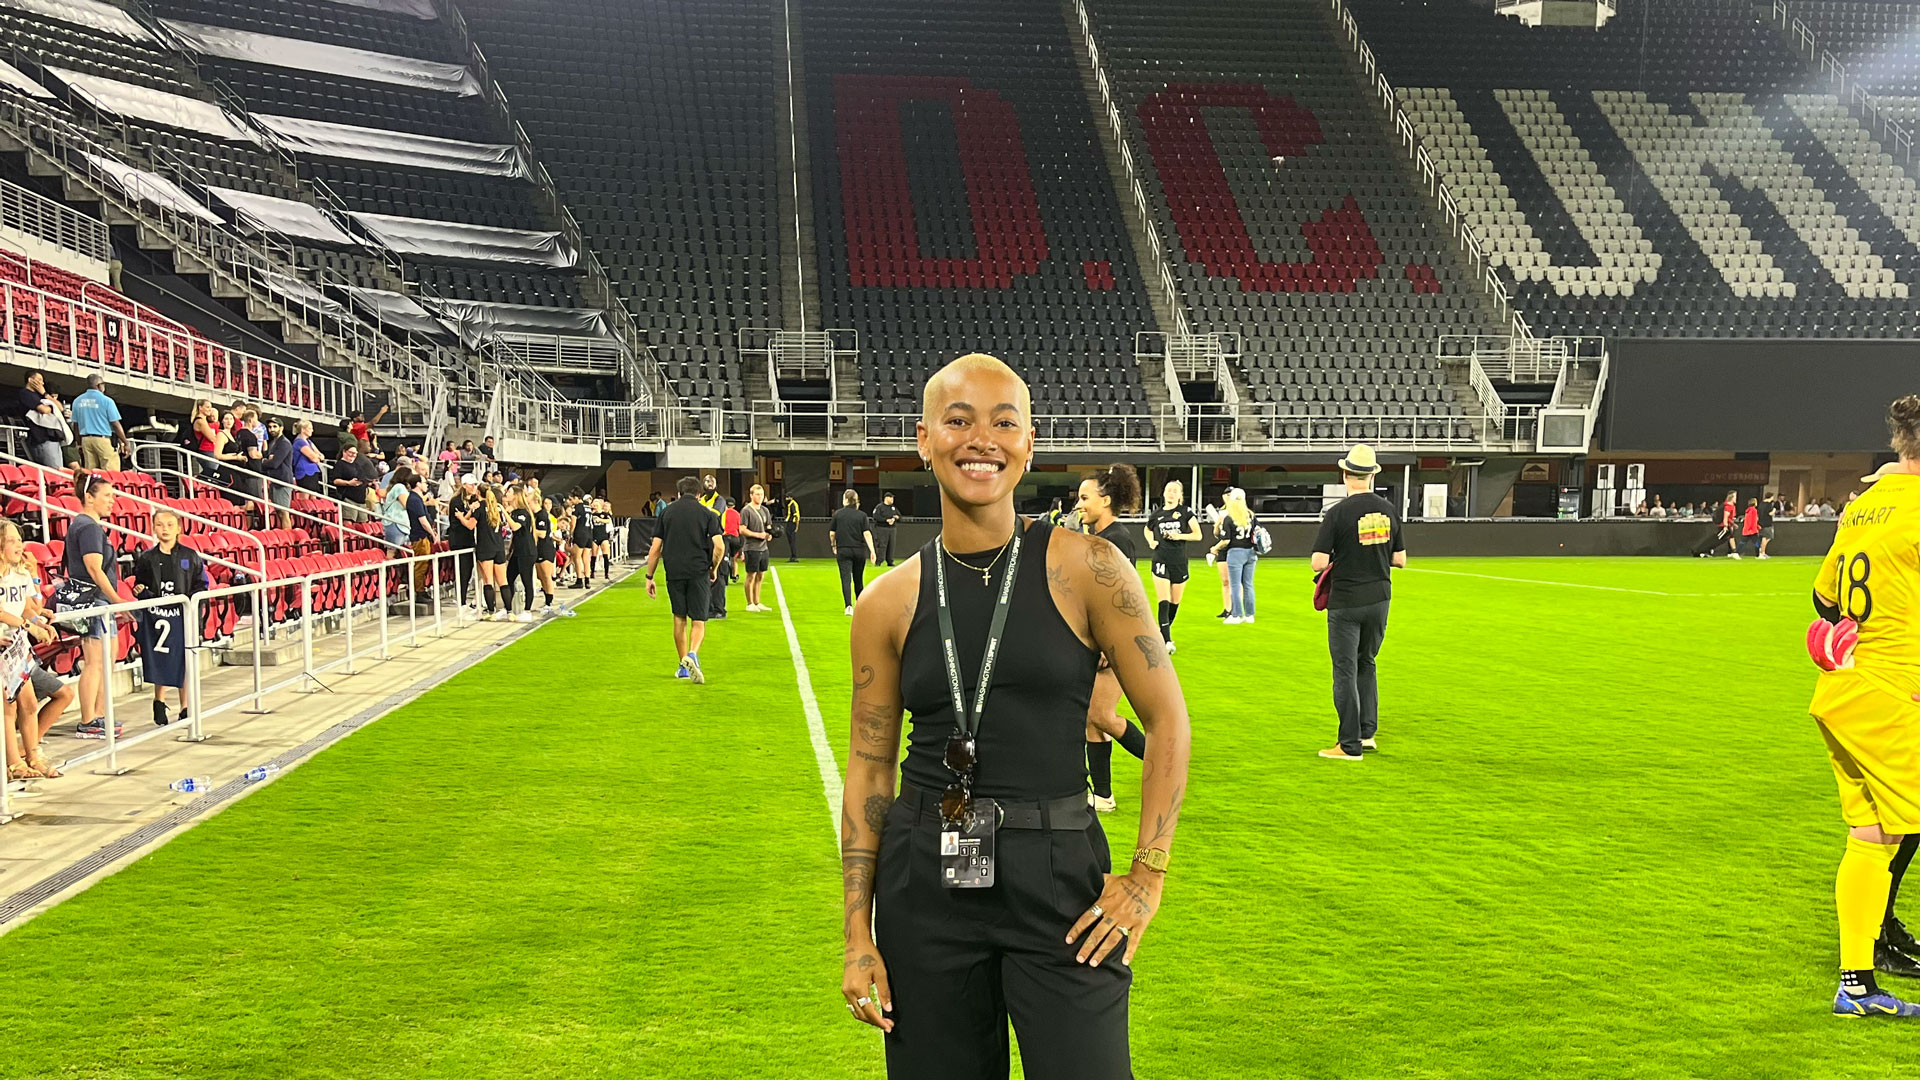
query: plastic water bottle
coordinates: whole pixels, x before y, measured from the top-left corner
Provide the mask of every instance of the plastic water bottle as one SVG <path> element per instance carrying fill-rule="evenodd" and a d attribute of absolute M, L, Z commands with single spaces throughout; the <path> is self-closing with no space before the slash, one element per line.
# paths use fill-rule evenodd
<path fill-rule="evenodd" d="M 196 794 L 204 793 L 210 790 L 212 785 L 208 778 L 200 777 L 187 777 L 168 784 L 170 790 L 181 793 Z"/>
<path fill-rule="evenodd" d="M 243 775 L 243 779 L 250 783 L 257 783 L 263 781 L 276 774 L 280 771 L 280 766 L 273 764 L 267 764 L 250 769 Z"/>

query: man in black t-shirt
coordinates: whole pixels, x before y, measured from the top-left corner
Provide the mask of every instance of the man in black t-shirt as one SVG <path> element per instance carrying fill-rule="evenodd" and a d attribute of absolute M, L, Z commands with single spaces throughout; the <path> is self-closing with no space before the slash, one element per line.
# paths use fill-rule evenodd
<path fill-rule="evenodd" d="M 470 473 L 460 477 L 459 489 L 452 495 L 447 508 L 448 527 L 446 536 L 449 548 L 457 552 L 465 552 L 455 556 L 455 575 L 458 585 L 460 616 L 463 620 L 474 616 L 468 605 L 475 562 L 472 550 L 475 546 L 478 515 L 485 512 L 479 494 L 479 477 Z"/>
<path fill-rule="evenodd" d="M 894 546 L 895 527 L 900 516 L 893 493 L 884 494 L 882 502 L 871 514 L 876 567 L 883 561 L 890 567 L 895 565 Z"/>
<path fill-rule="evenodd" d="M 665 563 L 668 592 L 674 618 L 674 641 L 680 664 L 675 676 L 700 684 L 706 680 L 698 659 L 709 613 L 710 591 L 725 557 L 725 540 L 719 515 L 700 504 L 701 481 L 689 475 L 677 483 L 678 498 L 659 513 L 656 534 L 650 546 L 645 569 L 649 599 L 658 596 L 655 575 L 661 563 Z"/>
<path fill-rule="evenodd" d="M 1358 443 L 1339 463 L 1348 496 L 1325 513 L 1311 559 L 1315 574 L 1330 574 L 1327 610 L 1329 647 L 1332 659 L 1335 704 L 1339 717 L 1339 743 L 1318 753 L 1320 757 L 1341 760 L 1362 760 L 1365 751 L 1374 750 L 1378 718 L 1376 657 L 1384 638 L 1391 594 L 1391 569 L 1407 565 L 1401 523 L 1393 505 L 1372 490 L 1373 476 L 1380 470 L 1372 447 Z"/>

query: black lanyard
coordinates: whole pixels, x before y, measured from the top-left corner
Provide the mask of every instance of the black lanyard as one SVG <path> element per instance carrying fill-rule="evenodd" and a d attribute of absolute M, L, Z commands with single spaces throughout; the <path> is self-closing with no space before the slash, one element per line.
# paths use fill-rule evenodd
<path fill-rule="evenodd" d="M 1003 578 L 991 620 L 973 710 L 968 710 L 960 673 L 945 572 L 946 551 L 943 537 L 936 540 L 941 556 L 935 560 L 939 623 L 942 637 L 943 656 L 955 710 L 956 728 L 967 737 L 976 734 L 981 720 L 1018 569 L 1024 530 L 1016 520 L 1016 528 L 1006 555 L 1008 565 Z"/>

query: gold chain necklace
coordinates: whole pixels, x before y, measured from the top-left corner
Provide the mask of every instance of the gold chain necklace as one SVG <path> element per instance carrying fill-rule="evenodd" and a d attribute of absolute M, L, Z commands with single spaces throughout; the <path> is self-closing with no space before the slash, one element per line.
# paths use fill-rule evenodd
<path fill-rule="evenodd" d="M 996 556 L 985 567 L 975 566 L 960 559 L 945 545 L 943 533 L 941 539 L 941 546 L 944 553 L 957 564 L 964 568 L 981 573 L 983 584 L 990 586 L 990 572 L 1010 548 L 1013 537 L 1011 533 L 1008 541 L 1004 542 Z"/>

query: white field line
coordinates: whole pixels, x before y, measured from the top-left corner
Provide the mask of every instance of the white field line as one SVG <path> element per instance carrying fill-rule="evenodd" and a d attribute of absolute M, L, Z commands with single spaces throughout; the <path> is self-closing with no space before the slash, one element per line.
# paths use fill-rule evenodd
<path fill-rule="evenodd" d="M 1681 593 L 1529 578 L 1512 577 L 1418 567 L 1406 567 L 1406 571 L 1517 583 L 1563 587 L 1665 597 L 1708 598 L 1770 597 L 1801 595 L 1796 593 Z"/>
<path fill-rule="evenodd" d="M 773 581 L 811 743 L 824 791 L 829 813 L 829 824 L 837 844 L 843 800 L 843 780 L 836 760 L 828 742 L 821 713 L 811 683 L 809 672 L 785 598 L 778 570 L 771 570 L 769 575 Z"/>

